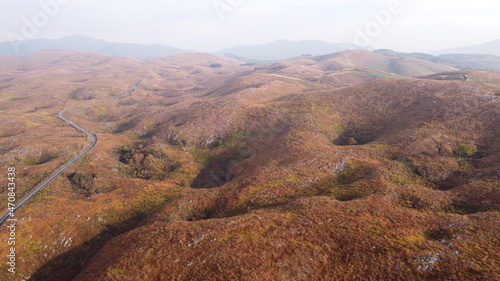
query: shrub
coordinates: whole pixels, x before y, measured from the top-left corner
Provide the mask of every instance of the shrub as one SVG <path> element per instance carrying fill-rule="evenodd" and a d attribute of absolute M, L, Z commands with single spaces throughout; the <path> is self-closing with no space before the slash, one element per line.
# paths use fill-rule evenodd
<path fill-rule="evenodd" d="M 449 229 L 443 227 L 441 228 L 429 230 L 424 232 L 424 237 L 428 239 L 433 240 L 440 241 L 444 239 L 449 240 L 451 240 L 453 236 L 454 233 Z"/>
<path fill-rule="evenodd" d="M 472 158 L 477 152 L 478 154 L 478 148 L 476 145 L 472 144 L 462 144 L 464 145 L 459 145 L 457 149 L 453 152 L 457 155 L 464 158 Z"/>
<path fill-rule="evenodd" d="M 9 99 L 9 101 L 23 101 L 28 99 L 32 97 L 30 96 L 17 96 L 19 97 L 14 97 Z"/>
<path fill-rule="evenodd" d="M 74 186 L 84 190 L 89 191 L 91 190 L 93 185 L 94 185 L 94 179 L 97 178 L 97 174 L 93 173 L 94 174 L 90 174 L 78 172 L 75 172 L 67 176 L 69 180 Z"/>
<path fill-rule="evenodd" d="M 372 176 L 376 173 L 376 168 L 368 163 L 353 161 L 349 165 L 349 169 L 346 170 L 338 176 L 337 180 L 339 185 L 348 185 L 354 183 L 363 179 L 366 179 Z"/>
<path fill-rule="evenodd" d="M 87 92 L 84 88 L 77 88 L 69 93 L 68 97 L 73 100 L 91 100 L 95 98 L 96 98 L 96 94 L 94 93 Z"/>
<path fill-rule="evenodd" d="M 336 188 L 331 191 L 332 196 L 337 200 L 342 201 L 349 201 L 362 198 L 370 195 L 376 192 L 371 183 L 367 182 L 360 182 L 346 186 L 340 186 Z"/>
<path fill-rule="evenodd" d="M 152 150 L 146 150 L 135 148 L 129 148 L 121 147 L 118 152 L 120 154 L 119 161 L 127 165 L 125 172 L 132 177 L 140 178 L 150 180 L 164 180 L 169 177 L 171 173 L 180 168 L 181 164 L 178 162 L 174 161 L 162 151 Z"/>
<path fill-rule="evenodd" d="M 450 205 L 444 206 L 443 211 L 447 213 L 462 215 L 473 214 L 482 211 L 480 207 L 477 205 L 470 202 L 464 201 L 458 201 Z"/>
<path fill-rule="evenodd" d="M 47 163 L 58 157 L 58 154 L 53 152 L 47 151 L 43 151 L 39 156 L 33 157 L 27 157 L 23 158 L 22 163 L 25 165 L 30 166 L 35 165 L 39 165 Z"/>

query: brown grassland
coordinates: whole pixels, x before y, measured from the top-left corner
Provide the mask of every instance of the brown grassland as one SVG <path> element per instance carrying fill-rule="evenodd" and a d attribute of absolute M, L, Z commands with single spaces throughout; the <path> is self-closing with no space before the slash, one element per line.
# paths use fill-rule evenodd
<path fill-rule="evenodd" d="M 303 57 L 265 66 L 243 66 L 236 60 L 204 54 L 188 54 L 147 61 L 68 51 L 47 51 L 27 56 L 0 57 L 0 158 L 2 170 L 16 166 L 19 198 L 89 144 L 84 135 L 56 118 L 59 111 L 77 105 L 91 104 L 69 112 L 67 116 L 98 136 L 98 145 L 15 214 L 19 219 L 16 238 L 18 263 L 16 276 L 8 275 L 6 262 L 0 262 L 0 280 L 426 280 L 498 280 L 500 276 L 500 73 L 489 71 L 454 72 L 449 67 L 412 59 L 401 61 L 364 51 L 354 51 L 319 57 Z M 130 97 L 93 104 L 89 103 L 124 94 L 140 81 L 138 88 Z M 4 227 L 0 230 L 0 241 L 5 241 L 8 234 Z M 7 243 L 0 243 L 0 253 L 7 253 Z"/>

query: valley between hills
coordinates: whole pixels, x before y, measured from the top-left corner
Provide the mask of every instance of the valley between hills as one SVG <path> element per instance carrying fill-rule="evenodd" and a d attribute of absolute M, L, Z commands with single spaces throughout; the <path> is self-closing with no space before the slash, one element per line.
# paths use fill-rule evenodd
<path fill-rule="evenodd" d="M 0 280 L 393 280 L 498 280 L 500 276 L 499 226 L 500 218 L 500 73 L 490 70 L 467 70 L 416 56 L 354 50 L 319 56 L 304 56 L 258 66 L 225 56 L 193 53 L 147 60 L 109 56 L 86 52 L 53 50 L 24 55 L 0 57 L 0 159 L 3 172 L 15 166 L 19 199 L 88 146 L 88 136 L 57 118 L 59 112 L 73 107 L 65 116 L 99 137 L 97 145 L 17 211 L 17 279 L 7 275 L 7 262 L 0 262 Z M 10 233 L 2 226 L 0 241 L 6 241 Z M 1 254 L 9 252 L 8 243 L 0 243 Z M 136 85 L 132 94 L 120 98 Z M 3 190 L 0 198 L 7 198 L 7 191 Z"/>

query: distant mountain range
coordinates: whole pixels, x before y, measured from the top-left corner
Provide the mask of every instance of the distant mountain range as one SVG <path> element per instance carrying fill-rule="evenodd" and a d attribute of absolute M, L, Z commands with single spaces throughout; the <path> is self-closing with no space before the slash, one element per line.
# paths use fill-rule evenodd
<path fill-rule="evenodd" d="M 75 35 L 56 40 L 42 39 L 0 43 L 0 55 L 27 54 L 45 50 L 62 49 L 89 52 L 95 52 L 107 55 L 145 59 L 150 59 L 170 56 L 185 53 L 191 53 L 198 52 L 159 44 L 147 45 L 123 43 L 112 43 L 80 35 Z M 360 47 L 350 44 L 336 44 L 315 40 L 290 41 L 286 40 L 278 40 L 267 44 L 251 46 L 239 46 L 224 49 L 214 53 L 224 55 L 251 64 L 261 64 L 275 62 L 306 55 L 313 56 L 321 56 L 349 50 L 357 50 L 362 49 L 372 51 L 373 49 Z M 500 72 L 500 39 L 480 45 L 450 49 L 436 52 L 432 55 L 421 53 L 401 53 L 391 50 L 378 50 L 373 52 L 381 55 L 403 59 L 418 59 L 459 69 L 490 69 Z"/>
<path fill-rule="evenodd" d="M 145 59 L 149 59 L 174 55 L 184 53 L 194 52 L 160 44 L 146 45 L 123 43 L 112 43 L 80 35 L 75 35 L 56 40 L 40 39 L 12 42 L 4 42 L 0 43 L 0 55 L 27 54 L 50 49 L 68 49 L 72 50 L 96 52 L 113 56 L 119 56 Z M 13 46 L 17 46 L 17 53 Z"/>
<path fill-rule="evenodd" d="M 363 49 L 369 50 L 369 48 L 363 48 L 350 44 L 335 44 L 322 41 L 314 40 L 291 41 L 285 40 L 278 40 L 268 44 L 249 46 L 240 46 L 228 48 L 218 51 L 217 54 L 227 54 L 252 60 L 267 61 L 276 61 L 283 60 L 307 54 L 315 56 L 320 55 L 324 55 L 348 50 Z"/>
<path fill-rule="evenodd" d="M 147 59 L 163 57 L 179 54 L 197 52 L 192 50 L 186 50 L 158 44 L 148 45 L 121 43 L 112 43 L 80 35 L 75 35 L 56 40 L 40 39 L 13 42 L 6 42 L 0 43 L 0 55 L 27 54 L 39 51 L 51 49 L 68 49 L 72 50 L 97 52 L 108 55 Z M 278 40 L 267 44 L 252 46 L 241 46 L 224 49 L 215 53 L 218 54 L 224 54 L 243 61 L 254 63 L 263 63 L 279 61 L 303 55 L 322 55 L 334 53 L 347 50 L 360 49 L 360 47 L 350 44 L 335 44 L 322 41 L 314 40 L 291 41 L 285 40 Z M 14 44 L 17 49 L 13 48 Z"/>
<path fill-rule="evenodd" d="M 488 69 L 500 72 L 500 57 L 492 55 L 476 54 L 446 54 L 438 56 L 435 56 L 423 53 L 401 53 L 391 50 L 384 49 L 380 50 L 375 50 L 374 53 L 381 54 L 387 56 L 399 58 L 401 59 L 406 58 L 411 58 L 429 61 L 435 63 L 452 67 L 457 68 L 462 70 L 481 69 Z"/>
<path fill-rule="evenodd" d="M 447 54 L 439 56 L 439 57 L 445 60 L 457 63 L 460 68 L 465 70 L 476 69 L 490 69 L 495 71 L 500 72 L 500 57 L 492 55 L 485 55 L 477 54 L 479 55 L 471 54 Z"/>
<path fill-rule="evenodd" d="M 432 53 L 437 55 L 448 54 L 474 54 L 491 55 L 500 56 L 500 39 L 496 40 L 477 45 L 460 47 L 447 49 L 434 52 Z"/>

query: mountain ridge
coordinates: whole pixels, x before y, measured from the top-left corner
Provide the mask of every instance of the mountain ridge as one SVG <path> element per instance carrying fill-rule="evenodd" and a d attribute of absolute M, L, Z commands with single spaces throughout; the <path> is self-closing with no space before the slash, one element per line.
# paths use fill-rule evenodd
<path fill-rule="evenodd" d="M 490 41 L 480 44 L 467 46 L 463 46 L 452 48 L 445 49 L 433 52 L 432 53 L 437 55 L 450 54 L 472 54 L 491 55 L 500 56 L 500 39 Z"/>
<path fill-rule="evenodd" d="M 429 55 L 431 54 L 413 52 L 415 53 L 403 53 L 388 49 L 381 49 L 373 51 L 375 53 L 398 58 L 402 59 L 413 58 L 424 60 L 456 68 L 463 70 L 480 69 L 487 69 L 495 71 L 500 72 L 500 57 L 494 55 L 472 54 L 445 54 L 437 56 Z"/>
<path fill-rule="evenodd" d="M 174 55 L 184 53 L 190 53 L 194 51 L 186 50 L 174 47 L 157 44 L 153 44 L 147 45 L 131 43 L 114 43 L 81 35 L 74 35 L 56 39 L 38 39 L 22 41 L 6 42 L 0 42 L 0 55 L 4 55 L 27 54 L 39 51 L 54 49 L 67 49 L 79 51 L 93 51 L 108 55 L 144 59 L 149 59 Z"/>
<path fill-rule="evenodd" d="M 217 55 L 224 55 L 238 60 L 248 64 L 264 64 L 302 57 L 328 55 L 344 51 L 355 50 L 365 50 L 384 55 L 405 59 L 414 58 L 465 70 L 472 69 L 488 69 L 500 72 L 500 40 L 491 41 L 483 44 L 465 47 L 460 47 L 429 53 L 414 52 L 410 53 L 403 53 L 388 49 L 375 50 L 369 47 L 361 47 L 346 43 L 331 43 L 319 40 L 305 40 L 293 41 L 281 39 L 266 44 L 248 45 L 243 45 L 225 48 L 211 53 Z M 56 39 L 39 39 L 9 42 L 0 42 L 0 56 L 11 55 L 23 55 L 46 50 L 60 49 L 99 53 L 112 56 L 142 59 L 152 59 L 187 53 L 198 53 L 198 50 L 188 50 L 160 44 L 151 44 L 121 43 L 111 42 L 82 35 L 74 35 Z"/>
<path fill-rule="evenodd" d="M 357 49 L 366 49 L 371 50 L 371 48 L 364 48 L 356 46 L 352 44 L 342 43 L 331 43 L 319 40 L 305 40 L 293 41 L 281 39 L 266 44 L 254 45 L 237 46 L 223 49 L 215 53 L 218 54 L 230 54 L 249 59 L 265 61 L 276 61 L 288 59 L 304 55 L 324 55 L 341 51 Z"/>

